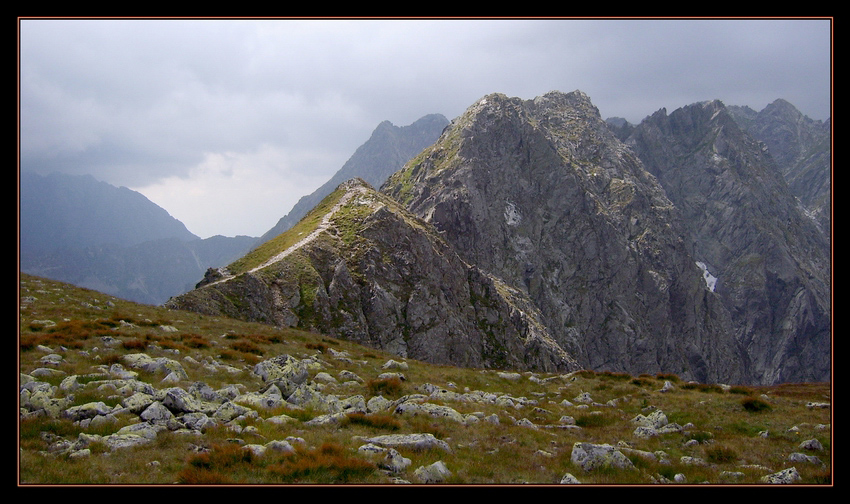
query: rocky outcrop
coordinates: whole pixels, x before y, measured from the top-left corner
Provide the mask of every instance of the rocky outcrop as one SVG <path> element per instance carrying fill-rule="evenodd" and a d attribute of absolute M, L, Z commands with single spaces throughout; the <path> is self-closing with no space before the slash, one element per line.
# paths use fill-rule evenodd
<path fill-rule="evenodd" d="M 168 301 L 169 307 L 312 330 L 390 351 L 397 355 L 432 362 L 474 367 L 550 370 L 575 370 L 579 366 L 573 357 L 551 337 L 533 304 L 519 291 L 463 260 L 430 225 L 412 216 L 393 200 L 379 193 L 357 178 L 338 188 L 322 206 L 328 213 L 313 217 L 317 223 L 313 230 L 292 229 L 290 233 L 304 233 L 304 237 L 284 250 L 259 249 L 245 259 L 258 265 L 213 282 Z"/>
<path fill-rule="evenodd" d="M 439 141 L 390 178 L 381 190 L 406 205 L 411 212 L 434 226 L 467 262 L 493 274 L 527 295 L 542 314 L 543 323 L 560 345 L 574 355 L 583 367 L 640 373 L 666 371 L 702 381 L 747 381 L 745 357 L 733 336 L 730 317 L 715 294 L 708 289 L 689 247 L 679 214 L 660 185 L 628 147 L 616 139 L 586 95 L 578 91 L 568 94 L 553 92 L 529 101 L 493 93 L 478 101 L 445 130 Z"/>
<path fill-rule="evenodd" d="M 747 351 L 749 372 L 754 382 L 769 384 L 791 381 L 828 381 L 830 377 L 831 346 L 830 319 L 830 260 L 828 240 L 794 197 L 770 151 L 742 130 L 723 104 L 713 101 L 684 107 L 669 114 L 662 108 L 635 128 L 628 141 L 648 171 L 655 175 L 682 216 L 688 241 L 692 244 L 694 257 L 713 277 L 714 290 L 731 314 L 736 337 Z"/>

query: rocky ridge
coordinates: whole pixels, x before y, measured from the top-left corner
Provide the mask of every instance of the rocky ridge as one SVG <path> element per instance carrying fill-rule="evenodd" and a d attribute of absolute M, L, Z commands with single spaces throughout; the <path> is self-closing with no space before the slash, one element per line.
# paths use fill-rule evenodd
<path fill-rule="evenodd" d="M 831 197 L 831 120 L 823 121 L 815 121 L 805 116 L 786 100 L 777 99 L 757 113 L 748 107 L 728 106 L 728 110 L 745 131 L 766 145 L 786 181 L 791 192 L 817 221 L 822 232 L 830 237 L 832 212 Z"/>
<path fill-rule="evenodd" d="M 429 114 L 406 126 L 399 127 L 386 120 L 377 126 L 367 142 L 360 146 L 339 170 L 324 184 L 310 195 L 303 196 L 289 212 L 258 240 L 259 245 L 279 235 L 292 227 L 341 184 L 353 178 L 363 179 L 367 184 L 378 187 L 393 173 L 424 148 L 433 143 L 448 122 L 446 118 L 439 114 Z"/>
<path fill-rule="evenodd" d="M 390 351 L 396 355 L 434 362 L 475 367 L 515 367 L 540 370 L 575 370 L 579 367 L 574 358 L 554 341 L 539 319 L 536 309 L 520 292 L 462 260 L 430 226 L 406 212 L 395 201 L 377 192 L 363 181 L 355 179 L 340 186 L 305 222 L 315 223 L 310 227 L 297 227 L 278 237 L 283 244 L 272 242 L 245 257 L 244 266 L 233 266 L 222 276 L 166 303 L 167 307 L 307 329 Z"/>

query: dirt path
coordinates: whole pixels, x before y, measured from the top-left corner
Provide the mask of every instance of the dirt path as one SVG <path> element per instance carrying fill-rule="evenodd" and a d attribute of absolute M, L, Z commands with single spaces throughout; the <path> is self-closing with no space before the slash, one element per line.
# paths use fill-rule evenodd
<path fill-rule="evenodd" d="M 330 226 L 330 222 L 337 211 L 356 195 L 365 193 L 366 189 L 360 186 L 356 186 L 351 190 L 347 191 L 323 218 L 318 227 L 302 239 L 258 266 L 248 270 L 248 273 L 253 273 L 278 262 L 282 260 L 292 253 L 315 239 Z M 218 269 L 224 276 L 220 279 L 205 285 L 205 287 L 228 281 L 236 276 L 231 274 L 224 268 Z"/>

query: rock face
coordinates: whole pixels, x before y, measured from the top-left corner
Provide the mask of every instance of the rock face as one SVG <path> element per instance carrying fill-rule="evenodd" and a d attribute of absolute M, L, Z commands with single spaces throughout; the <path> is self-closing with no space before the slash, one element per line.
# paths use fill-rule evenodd
<path fill-rule="evenodd" d="M 734 338 L 729 316 L 717 296 L 708 289 L 697 266 L 678 212 L 654 177 L 644 170 L 639 158 L 614 136 L 586 95 L 578 91 L 568 94 L 553 92 L 529 101 L 495 94 L 484 97 L 451 124 L 438 141 L 387 181 L 381 190 L 406 205 L 411 212 L 433 225 L 467 262 L 493 274 L 525 293 L 541 311 L 544 323 L 559 344 L 577 358 L 583 367 L 641 373 L 666 371 L 701 381 L 747 381 L 745 357 Z"/>
<path fill-rule="evenodd" d="M 337 188 L 306 220 L 317 222 L 314 229 L 293 228 L 288 234 L 303 233 L 307 236 L 284 250 L 257 249 L 245 259 L 254 266 L 231 267 L 230 275 L 170 300 L 167 306 L 287 326 L 296 326 L 391 351 L 397 355 L 433 362 L 473 367 L 513 367 L 544 370 L 577 370 L 577 362 L 551 338 L 533 305 L 520 292 L 465 261 L 426 223 L 412 216 L 390 198 L 379 193 L 361 180 L 355 179 Z"/>
<path fill-rule="evenodd" d="M 628 141 L 649 171 L 655 175 L 681 214 L 696 259 L 715 277 L 715 291 L 731 314 L 736 337 L 747 351 L 749 371 L 753 382 L 771 384 L 787 381 L 824 381 L 830 378 L 830 262 L 828 238 L 791 192 L 770 150 L 742 130 L 722 103 L 714 101 L 684 107 L 668 114 L 663 109 L 649 117 L 634 129 Z"/>
<path fill-rule="evenodd" d="M 729 111 L 749 134 L 765 144 L 787 182 L 791 192 L 815 218 L 823 232 L 829 236 L 831 231 L 831 119 L 825 122 L 813 120 L 803 115 L 790 103 L 779 98 L 757 113 L 746 107 L 728 107 Z"/>

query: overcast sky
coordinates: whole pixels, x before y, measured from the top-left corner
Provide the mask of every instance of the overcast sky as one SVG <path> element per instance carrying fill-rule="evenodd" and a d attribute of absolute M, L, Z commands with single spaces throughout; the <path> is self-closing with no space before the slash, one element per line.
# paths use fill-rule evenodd
<path fill-rule="evenodd" d="M 669 112 L 694 102 L 715 99 L 760 110 L 778 97 L 788 100 L 811 119 L 826 120 L 831 114 L 831 21 L 822 19 L 752 20 L 281 20 L 92 20 L 20 19 L 20 170 L 89 174 L 102 181 L 139 191 L 203 238 L 218 234 L 261 236 L 301 198 L 328 180 L 385 119 L 400 127 L 433 112 L 454 119 L 479 98 L 493 92 L 530 99 L 552 90 L 586 92 L 605 118 L 619 116 L 636 123 L 664 106 Z"/>

